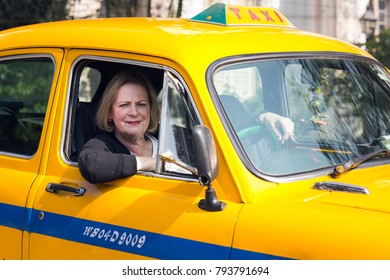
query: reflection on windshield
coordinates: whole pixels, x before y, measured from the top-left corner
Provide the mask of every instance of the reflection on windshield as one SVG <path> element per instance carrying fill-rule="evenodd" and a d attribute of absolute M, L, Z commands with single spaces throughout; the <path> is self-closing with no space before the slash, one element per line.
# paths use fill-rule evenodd
<path fill-rule="evenodd" d="M 357 60 L 349 58 L 330 57 L 319 59 L 310 59 L 266 60 L 238 63 L 218 68 L 213 77 L 213 82 L 231 127 L 234 131 L 239 144 L 255 167 L 262 172 L 271 175 L 288 175 L 337 165 L 345 162 L 354 157 L 361 156 L 382 148 L 388 149 L 390 129 L 390 82 L 389 73 L 379 65 L 367 60 Z M 278 115 L 290 118 L 294 124 L 294 134 L 287 142 L 280 144 L 269 125 L 261 123 L 259 116 L 266 112 L 272 112 Z M 282 126 L 276 122 L 275 126 Z"/>

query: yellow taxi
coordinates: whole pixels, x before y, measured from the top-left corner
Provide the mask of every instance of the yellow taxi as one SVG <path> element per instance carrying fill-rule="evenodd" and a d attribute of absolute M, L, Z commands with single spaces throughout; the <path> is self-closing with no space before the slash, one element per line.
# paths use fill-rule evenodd
<path fill-rule="evenodd" d="M 362 49 L 335 39 L 299 30 L 277 9 L 216 4 L 190 19 L 124 18 L 77 20 L 32 25 L 0 31 L 0 259 L 11 259 L 390 259 L 390 158 L 390 76 L 385 67 Z M 158 135 L 159 147 L 156 171 L 140 172 L 131 177 L 102 184 L 88 183 L 80 173 L 77 161 L 78 149 L 98 132 L 94 120 L 97 105 L 107 84 L 115 74 L 125 69 L 138 69 L 152 81 L 157 93 L 161 114 Z M 263 120 L 269 115 L 289 119 L 293 125 L 289 137 L 281 140 L 277 133 L 283 129 L 279 122 L 269 124 Z"/>

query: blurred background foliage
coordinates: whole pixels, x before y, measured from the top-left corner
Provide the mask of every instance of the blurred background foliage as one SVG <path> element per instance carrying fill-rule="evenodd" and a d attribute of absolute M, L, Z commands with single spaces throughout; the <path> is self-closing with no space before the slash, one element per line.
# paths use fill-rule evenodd
<path fill-rule="evenodd" d="M 69 19 L 73 19 L 71 11 L 80 0 L 0 0 L 0 30 L 35 23 Z M 122 17 L 145 16 L 151 16 L 152 6 L 152 0 L 97 0 L 100 5 L 99 13 L 94 16 L 101 17 Z M 167 16 L 172 17 L 181 17 L 183 6 L 183 0 L 167 0 L 163 1 L 155 1 L 159 6 L 162 2 L 167 8 Z"/>
<path fill-rule="evenodd" d="M 390 69 L 390 29 L 385 29 L 378 35 L 373 37 L 368 40 L 365 46 L 367 51 L 371 54 L 383 64 Z"/>
<path fill-rule="evenodd" d="M 46 109 L 47 99 L 49 95 L 52 82 L 54 67 L 51 60 L 47 58 L 47 61 L 18 61 L 0 64 L 0 107 L 4 106 L 5 102 L 10 106 L 21 102 L 22 106 L 15 111 L 22 113 L 44 113 Z M 76 4 L 80 3 L 80 0 L 0 0 L 0 31 L 11 28 L 31 24 L 53 21 L 74 19 L 75 10 L 74 8 Z M 145 16 L 151 16 L 152 4 L 152 0 L 96 0 L 95 3 L 98 4 L 97 13 L 92 15 L 88 14 L 77 18 L 100 17 L 122 17 Z M 181 17 L 182 4 L 182 0 L 168 0 L 156 1 L 153 3 L 157 2 L 161 4 L 157 8 L 162 8 L 161 3 L 166 11 L 165 16 L 176 17 Z M 40 80 L 36 77 L 42 77 Z M 152 8 L 156 9 L 156 5 Z"/>
<path fill-rule="evenodd" d="M 8 28 L 35 23 L 69 19 L 73 19 L 72 10 L 80 0 L 0 0 L 0 31 Z M 183 6 L 183 0 L 163 0 L 159 1 L 153 0 L 95 0 L 101 5 L 95 17 L 122 17 L 145 16 L 158 16 L 181 17 Z M 387 67 L 390 68 L 390 30 L 383 30 L 378 36 L 371 37 L 364 46 L 361 46 Z M 158 5 L 164 5 L 167 12 L 163 15 L 151 12 L 155 9 L 156 4 L 152 5 L 152 2 L 159 2 Z"/>
<path fill-rule="evenodd" d="M 52 21 L 66 19 L 68 12 L 67 8 L 68 0 L 0 0 L 0 30 L 9 28 L 19 26 L 47 21 Z"/>

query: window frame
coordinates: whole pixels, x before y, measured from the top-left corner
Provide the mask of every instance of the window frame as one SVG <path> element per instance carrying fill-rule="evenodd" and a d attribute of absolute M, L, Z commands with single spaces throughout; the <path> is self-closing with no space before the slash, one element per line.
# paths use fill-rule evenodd
<path fill-rule="evenodd" d="M 214 73 L 221 68 L 235 64 L 241 64 L 259 61 L 258 62 L 277 60 L 310 59 L 325 59 L 323 58 L 347 59 L 359 61 L 366 61 L 375 64 L 380 64 L 377 62 L 369 58 L 352 54 L 333 52 L 299 52 L 297 53 L 282 53 L 260 54 L 252 54 L 248 55 L 227 57 L 214 61 L 207 70 L 206 75 L 206 80 L 208 88 L 222 123 L 225 128 L 233 146 L 242 162 L 251 173 L 258 177 L 267 181 L 279 183 L 294 182 L 328 174 L 334 169 L 330 168 L 325 168 L 318 170 L 311 170 L 298 173 L 275 175 L 265 174 L 255 167 L 248 156 L 234 129 L 227 116 L 213 81 Z M 284 116 L 290 116 L 286 97 L 283 93 L 283 97 L 280 101 L 280 107 L 278 113 Z M 285 83 L 281 81 L 279 90 L 285 91 Z"/>
<path fill-rule="evenodd" d="M 64 111 L 65 116 L 64 119 L 65 123 L 64 127 L 63 136 L 61 142 L 61 156 L 63 161 L 67 164 L 76 167 L 78 166 L 77 160 L 70 160 L 71 143 L 73 135 L 73 131 L 75 120 L 75 114 L 77 103 L 78 89 L 78 83 L 82 72 L 78 68 L 83 61 L 95 61 L 121 64 L 124 66 L 132 66 L 144 68 L 152 68 L 164 72 L 168 72 L 175 76 L 182 86 L 184 91 L 186 92 L 188 101 L 192 107 L 196 118 L 199 124 L 203 124 L 199 111 L 195 103 L 192 95 L 183 77 L 173 68 L 165 65 L 124 58 L 112 57 L 96 55 L 82 54 L 73 61 L 69 70 L 69 76 L 66 103 L 66 107 Z M 188 181 L 197 181 L 196 176 L 188 176 L 184 174 L 159 172 L 156 168 L 156 171 L 144 172 L 138 172 L 138 174 L 147 176 L 158 177 Z M 164 84 L 163 87 L 160 94 L 164 94 Z M 158 139 L 160 145 L 161 139 Z M 157 160 L 161 160 L 159 156 Z"/>
<path fill-rule="evenodd" d="M 0 155 L 4 155 L 28 160 L 34 158 L 37 153 L 42 145 L 43 145 L 45 132 L 45 127 L 50 114 L 51 103 L 52 95 L 54 89 L 57 82 L 58 74 L 58 67 L 56 59 L 49 51 L 45 51 L 41 53 L 37 52 L 27 53 L 28 49 L 27 51 L 23 53 L 4 56 L 0 56 L 0 63 L 21 60 L 47 59 L 52 62 L 53 69 L 51 82 L 49 92 L 47 92 L 46 101 L 46 106 L 42 123 L 42 128 L 40 132 L 39 138 L 36 149 L 31 155 L 14 152 L 6 151 L 0 151 Z"/>
<path fill-rule="evenodd" d="M 190 95 L 181 81 L 169 71 L 165 69 L 164 78 L 164 84 L 162 92 L 161 117 L 160 122 L 158 155 L 155 173 L 162 174 L 176 175 L 183 176 L 181 175 L 187 176 L 187 171 L 193 174 L 188 174 L 192 178 L 197 171 L 195 167 L 177 158 L 177 155 L 172 156 L 168 147 L 168 141 L 167 130 L 173 126 L 171 113 L 173 92 L 168 89 L 173 87 L 180 95 L 180 97 L 183 102 L 185 112 L 192 123 L 192 127 L 201 124 L 199 116 L 193 104 L 192 99 L 186 100 Z M 180 167 L 179 168 L 185 173 L 174 172 L 171 170 L 165 168 L 165 163 L 173 162 Z M 170 159 L 168 161 L 166 156 Z"/>

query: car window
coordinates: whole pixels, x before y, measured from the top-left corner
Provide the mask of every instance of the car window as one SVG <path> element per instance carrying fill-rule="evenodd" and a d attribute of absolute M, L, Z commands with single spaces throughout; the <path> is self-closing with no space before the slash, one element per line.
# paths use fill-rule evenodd
<path fill-rule="evenodd" d="M 55 66 L 53 62 L 49 57 L 41 57 L 39 58 L 18 58 L 0 61 L 0 152 L 5 153 L 19 154 L 25 156 L 32 156 L 37 150 L 40 139 L 47 106 L 48 99 L 51 90 Z"/>
<path fill-rule="evenodd" d="M 246 112 L 250 113 L 251 116 L 255 116 L 263 111 L 262 92 L 263 92 L 261 78 L 258 70 L 255 65 L 248 64 L 250 65 L 228 67 L 218 72 L 214 73 L 213 82 L 219 95 L 226 95 L 231 96 L 238 100 L 243 106 Z"/>
<path fill-rule="evenodd" d="M 194 163 L 194 152 L 192 142 L 192 127 L 199 124 L 197 117 L 188 93 L 183 84 L 178 79 L 168 72 L 166 74 L 166 86 L 161 96 L 162 110 L 161 123 L 159 136 L 160 142 L 159 154 L 170 159 L 161 165 L 161 171 L 165 173 L 171 173 L 190 174 L 195 170 Z M 176 163 L 171 163 L 172 161 Z"/>
<path fill-rule="evenodd" d="M 105 58 L 101 60 L 95 57 L 80 60 L 74 65 L 70 93 L 68 127 L 70 137 L 66 138 L 64 152 L 70 162 L 77 162 L 78 152 L 87 141 L 99 133 L 95 120 L 96 111 L 101 98 L 107 85 L 116 74 L 124 70 L 136 69 L 144 74 L 153 84 L 161 111 L 159 128 L 154 135 L 159 143 L 159 153 L 169 154 L 176 163 L 168 162 L 163 162 L 157 172 L 172 175 L 190 175 L 194 170 L 194 155 L 192 143 L 192 127 L 199 123 L 189 92 L 182 81 L 170 74 L 164 79 L 164 72 L 158 67 L 149 67 L 142 65 L 137 65 L 125 60 L 120 62 L 116 60 L 110 61 Z"/>
<path fill-rule="evenodd" d="M 64 154 L 69 162 L 77 162 L 78 152 L 87 141 L 95 136 L 99 133 L 95 119 L 96 112 L 101 98 L 108 84 L 117 73 L 127 70 L 136 70 L 142 72 L 152 83 L 157 93 L 161 91 L 163 76 L 163 71 L 160 69 L 135 65 L 126 60 L 119 61 L 115 59 L 110 60 L 105 57 L 100 59 L 96 57 L 91 58 L 87 57 L 76 62 L 72 69 L 72 75 L 71 87 L 69 97 L 69 103 L 70 107 L 68 111 L 69 115 L 67 124 L 69 137 L 66 137 L 64 141 Z"/>
<path fill-rule="evenodd" d="M 231 139 L 250 168 L 250 163 L 263 174 L 274 176 L 287 176 L 299 173 L 324 169 L 346 162 L 352 158 L 366 155 L 373 151 L 383 148 L 388 149 L 386 142 L 390 137 L 389 105 L 390 101 L 389 93 L 390 78 L 387 71 L 373 61 L 362 61 L 348 57 L 330 56 L 321 58 L 293 57 L 289 59 L 260 59 L 256 61 L 244 61 L 239 63 L 235 60 L 229 65 L 225 64 L 213 73 L 213 83 L 223 108 L 223 116 L 227 130 L 231 132 Z M 267 123 L 260 123 L 258 117 L 261 112 L 278 115 L 278 119 L 289 118 L 294 124 L 292 136 L 285 142 L 279 141 L 272 126 Z M 256 73 L 256 68 L 261 78 L 254 75 L 246 74 L 246 80 L 242 79 L 241 72 Z M 258 82 L 260 86 L 251 86 Z M 282 128 L 276 123 L 275 128 Z"/>
<path fill-rule="evenodd" d="M 93 99 L 97 91 L 99 85 L 101 81 L 101 74 L 97 69 L 90 67 L 85 67 L 82 71 L 80 76 L 79 83 L 79 89 L 78 96 L 79 102 L 84 102 L 88 103 L 92 102 Z"/>
<path fill-rule="evenodd" d="M 241 139 L 243 134 L 247 133 L 246 128 L 253 128 L 253 124 L 256 124 L 255 119 L 264 111 L 263 82 L 263 78 L 257 65 L 253 63 L 244 63 L 242 64 L 235 64 L 221 69 L 213 74 L 213 82 L 224 110 L 228 117 L 234 131 Z M 255 151 L 253 153 L 252 150 L 252 145 L 249 141 L 245 140 L 241 143 L 246 149 L 251 151 L 248 155 L 253 161 L 257 161 L 260 156 L 259 147 L 254 147 Z"/>

